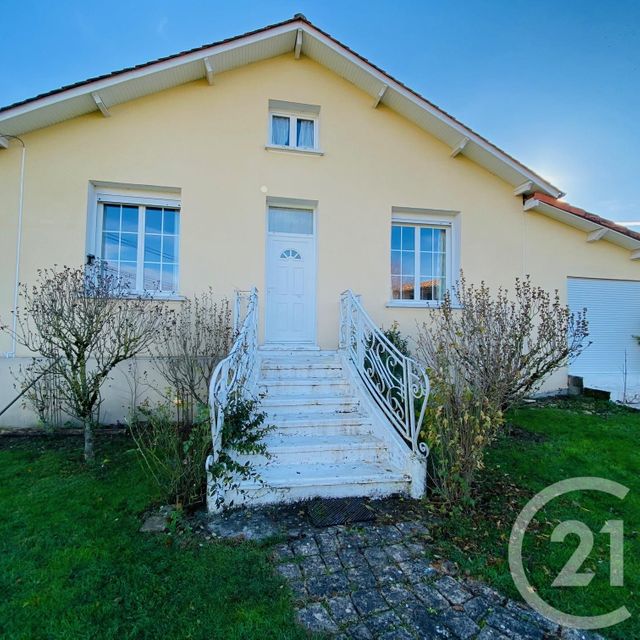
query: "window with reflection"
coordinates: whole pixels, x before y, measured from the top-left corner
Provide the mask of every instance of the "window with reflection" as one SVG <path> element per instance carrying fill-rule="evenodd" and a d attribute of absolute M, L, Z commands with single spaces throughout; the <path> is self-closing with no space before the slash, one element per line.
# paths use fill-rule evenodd
<path fill-rule="evenodd" d="M 448 231 L 447 227 L 393 223 L 391 234 L 391 287 L 393 300 L 420 301 L 442 301 L 446 289 L 447 275 L 447 235 Z"/>
<path fill-rule="evenodd" d="M 107 269 L 121 277 L 132 292 L 154 292 L 173 293 L 178 290 L 178 263 L 179 209 L 171 207 L 110 203 L 100 203 L 100 257 L 105 263 Z"/>

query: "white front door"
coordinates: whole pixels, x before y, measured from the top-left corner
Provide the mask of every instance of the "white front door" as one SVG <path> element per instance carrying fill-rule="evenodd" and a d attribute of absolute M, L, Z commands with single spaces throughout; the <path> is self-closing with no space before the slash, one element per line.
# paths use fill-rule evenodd
<path fill-rule="evenodd" d="M 266 285 L 266 325 L 265 330 L 266 342 L 275 343 L 315 343 L 315 239 L 313 233 L 313 212 L 304 210 L 272 209 L 268 212 L 270 217 L 267 246 Z M 280 229 L 302 231 L 302 233 L 282 233 Z"/>

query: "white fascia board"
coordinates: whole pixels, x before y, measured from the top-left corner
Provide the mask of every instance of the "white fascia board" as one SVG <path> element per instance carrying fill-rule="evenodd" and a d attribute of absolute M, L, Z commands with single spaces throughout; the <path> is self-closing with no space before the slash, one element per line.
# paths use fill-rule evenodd
<path fill-rule="evenodd" d="M 297 26 L 294 22 L 264 32 L 244 37 L 229 43 L 214 45 L 205 49 L 188 54 L 180 55 L 174 59 L 153 63 L 142 68 L 119 73 L 115 76 L 94 81 L 29 103 L 24 105 L 20 105 L 0 114 L 0 122 L 22 115 L 41 108 L 62 102 L 72 98 L 86 95 L 127 81 L 136 79 L 167 70 L 237 48 L 296 30 Z"/>
<path fill-rule="evenodd" d="M 326 46 L 332 49 L 354 64 L 385 84 L 405 98 L 423 109 L 439 120 L 453 129 L 504 163 L 523 176 L 523 179 L 533 181 L 544 191 L 553 197 L 559 198 L 566 195 L 555 186 L 529 171 L 507 155 L 499 150 L 466 127 L 429 103 L 424 98 L 420 98 L 401 84 L 370 64 L 366 63 L 353 53 L 345 49 L 323 34 L 317 31 L 311 26 L 307 24 L 303 24 L 302 28 Z"/>
<path fill-rule="evenodd" d="M 633 260 L 639 260 L 640 258 L 640 249 L 633 251 L 630 254 L 630 259 Z"/>
<path fill-rule="evenodd" d="M 603 228 L 606 234 L 602 236 L 603 240 L 632 251 L 640 251 L 640 241 L 629 236 L 614 229 L 606 228 L 596 223 L 533 198 L 531 198 L 524 203 L 523 208 L 524 212 L 533 210 L 541 214 L 552 218 L 562 223 L 577 229 L 587 232 L 587 241 L 591 233 L 600 232 Z"/>
<path fill-rule="evenodd" d="M 9 146 L 9 140 L 7 137 L 1 136 L 0 137 L 0 149 L 7 149 Z"/>

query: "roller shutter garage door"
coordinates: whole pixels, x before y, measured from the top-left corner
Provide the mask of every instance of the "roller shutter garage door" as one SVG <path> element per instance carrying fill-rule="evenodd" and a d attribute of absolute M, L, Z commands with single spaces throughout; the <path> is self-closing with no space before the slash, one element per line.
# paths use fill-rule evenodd
<path fill-rule="evenodd" d="M 570 374 L 582 376 L 586 386 L 612 391 L 612 399 L 630 402 L 640 402 L 640 346 L 633 336 L 640 335 L 640 281 L 575 278 L 568 278 L 568 303 L 571 310 L 576 312 L 586 308 L 590 334 L 589 339 L 592 343 L 569 367 Z"/>

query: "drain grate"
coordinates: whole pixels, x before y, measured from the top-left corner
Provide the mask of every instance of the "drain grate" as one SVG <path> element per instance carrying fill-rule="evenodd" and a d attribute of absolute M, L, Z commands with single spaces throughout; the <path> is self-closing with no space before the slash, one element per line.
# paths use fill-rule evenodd
<path fill-rule="evenodd" d="M 375 519 L 375 511 L 361 498 L 332 498 L 328 499 L 316 498 L 309 503 L 307 507 L 307 512 L 312 524 L 317 527 L 323 527 L 360 522 L 371 521 Z"/>

